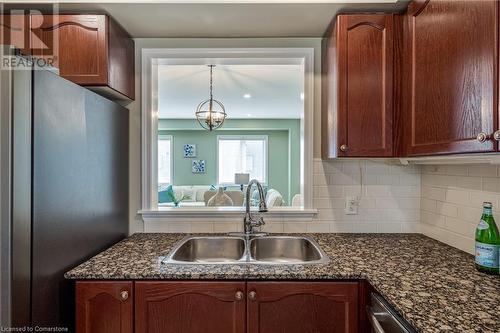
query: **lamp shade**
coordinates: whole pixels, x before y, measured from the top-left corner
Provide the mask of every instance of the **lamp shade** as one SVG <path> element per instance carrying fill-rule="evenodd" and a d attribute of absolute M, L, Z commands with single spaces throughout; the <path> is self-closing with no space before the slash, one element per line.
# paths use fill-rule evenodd
<path fill-rule="evenodd" d="M 250 174 L 248 173 L 235 173 L 235 184 L 248 184 L 250 179 Z"/>

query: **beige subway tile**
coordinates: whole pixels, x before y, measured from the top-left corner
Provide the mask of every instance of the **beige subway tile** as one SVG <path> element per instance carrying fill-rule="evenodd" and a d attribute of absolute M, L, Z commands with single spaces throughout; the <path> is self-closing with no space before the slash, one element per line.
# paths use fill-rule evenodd
<path fill-rule="evenodd" d="M 390 165 L 384 164 L 386 163 L 378 162 L 368 161 L 366 165 L 366 174 L 390 174 L 391 169 Z"/>
<path fill-rule="evenodd" d="M 377 232 L 382 233 L 400 233 L 402 232 L 402 228 L 401 223 L 377 223 Z"/>
<path fill-rule="evenodd" d="M 302 223 L 284 223 L 284 232 L 287 233 L 303 233 L 307 232 L 307 224 L 309 224 L 304 222 Z"/>
<path fill-rule="evenodd" d="M 436 210 L 436 204 L 437 204 L 436 200 L 435 200 L 423 198 L 421 200 L 421 209 L 425 211 L 435 212 Z"/>
<path fill-rule="evenodd" d="M 351 174 L 358 175 L 362 172 L 363 173 L 365 173 L 365 163 L 362 161 L 344 161 L 342 164 L 342 172 L 346 174 Z"/>
<path fill-rule="evenodd" d="M 420 227 L 420 223 L 402 223 L 402 232 L 405 233 L 419 233 L 421 232 Z"/>
<path fill-rule="evenodd" d="M 498 199 L 499 195 L 491 192 L 470 191 L 470 201 L 468 202 L 468 206 L 469 206 L 482 209 L 483 202 L 491 202 L 495 208 L 498 204 Z"/>
<path fill-rule="evenodd" d="M 436 205 L 436 213 L 438 214 L 447 216 L 452 217 L 457 217 L 458 215 L 458 206 L 453 204 L 438 201 Z"/>
<path fill-rule="evenodd" d="M 283 233 L 284 231 L 284 223 L 280 222 L 273 222 L 275 223 L 270 222 L 266 222 L 266 224 L 260 229 L 264 232 L 273 233 Z"/>
<path fill-rule="evenodd" d="M 330 224 L 328 223 L 320 223 L 315 222 L 307 224 L 307 232 L 314 233 L 328 233 L 330 228 Z"/>
<path fill-rule="evenodd" d="M 316 197 L 320 198 L 327 197 L 325 198 L 337 197 L 341 197 L 343 192 L 342 186 L 335 185 L 333 186 L 328 186 L 324 185 L 326 186 L 314 186 L 313 189 L 313 196 Z"/>
<path fill-rule="evenodd" d="M 196 233 L 210 233 L 214 232 L 214 226 L 212 222 L 194 222 L 196 223 L 191 223 L 191 231 L 189 232 Z"/>
<path fill-rule="evenodd" d="M 485 177 L 483 178 L 482 179 L 482 190 L 484 191 L 500 193 L 500 178 L 494 177 Z"/>
<path fill-rule="evenodd" d="M 354 232 L 354 223 L 350 222 L 349 223 L 341 222 L 338 222 L 334 223 L 330 223 L 330 232 L 343 233 L 349 233 Z"/>
<path fill-rule="evenodd" d="M 449 230 L 467 237 L 474 237 L 476 226 L 471 223 L 458 219 L 450 217 L 446 217 L 445 220 L 445 229 Z"/>
<path fill-rule="evenodd" d="M 367 185 L 369 186 L 365 186 L 366 191 L 366 195 L 372 197 L 382 197 L 389 196 L 390 194 L 390 189 L 391 187 L 387 185 Z"/>
<path fill-rule="evenodd" d="M 481 165 L 469 165 L 468 168 L 468 174 L 469 176 L 490 177 L 495 177 L 498 175 L 497 166 L 495 165 L 479 164 Z"/>
<path fill-rule="evenodd" d="M 392 175 L 388 174 L 390 175 L 377 175 L 376 177 L 378 186 L 379 185 L 399 185 L 401 184 L 400 179 L 403 178 L 409 178 L 405 176 L 403 177 L 402 177 L 399 175 Z M 407 185 L 409 184 L 405 184 L 403 185 Z"/>
<path fill-rule="evenodd" d="M 465 165 L 448 165 L 444 166 L 444 172 L 446 175 L 465 176 L 468 174 L 468 167 Z"/>
<path fill-rule="evenodd" d="M 353 226 L 353 231 L 357 233 L 376 233 L 377 231 L 377 224 L 375 223 L 369 223 L 364 222 L 360 223 L 355 223 Z"/>
<path fill-rule="evenodd" d="M 439 215 L 431 212 L 423 211 L 421 213 L 421 221 L 426 224 L 439 227 L 444 227 L 445 225 L 445 216 Z"/>
<path fill-rule="evenodd" d="M 328 183 L 327 178 L 330 176 L 326 176 L 323 174 L 316 174 L 314 175 L 313 176 L 313 185 L 327 185 Z"/>
<path fill-rule="evenodd" d="M 472 223 L 479 221 L 480 218 L 482 214 L 482 210 L 481 208 L 477 208 L 465 206 L 458 206 L 458 216 L 462 219 L 466 221 L 468 221 Z"/>
<path fill-rule="evenodd" d="M 477 177 L 461 176 L 460 177 L 456 177 L 456 186 L 467 190 L 481 190 L 482 186 L 482 181 L 481 177 Z"/>
<path fill-rule="evenodd" d="M 447 189 L 446 192 L 446 201 L 452 203 L 464 205 L 466 205 L 470 203 L 469 192 L 467 191 L 457 190 Z"/>
<path fill-rule="evenodd" d="M 323 169 L 325 174 L 332 174 L 341 173 L 342 171 L 342 163 L 338 161 L 324 161 L 323 164 Z"/>
<path fill-rule="evenodd" d="M 397 197 L 413 197 L 418 198 L 420 197 L 420 193 L 421 187 L 416 185 L 412 185 L 414 186 L 391 186 L 389 189 L 391 195 Z"/>
<path fill-rule="evenodd" d="M 332 203 L 332 199 L 328 198 L 314 198 L 313 201 L 313 207 L 316 208 L 329 208 L 332 206 L 331 201 Z"/>
<path fill-rule="evenodd" d="M 344 197 L 349 196 L 361 196 L 364 194 L 361 192 L 365 190 L 359 185 L 359 184 L 357 185 L 349 185 L 343 186 L 343 195 Z"/>

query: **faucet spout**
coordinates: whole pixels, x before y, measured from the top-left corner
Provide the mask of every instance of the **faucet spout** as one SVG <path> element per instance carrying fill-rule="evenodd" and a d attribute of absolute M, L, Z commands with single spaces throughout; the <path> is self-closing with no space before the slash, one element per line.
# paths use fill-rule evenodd
<path fill-rule="evenodd" d="M 246 210 L 244 220 L 244 231 L 246 235 L 252 234 L 255 227 L 259 227 L 265 223 L 262 218 L 257 219 L 251 214 L 250 209 L 251 190 L 253 185 L 256 185 L 259 193 L 259 212 L 267 212 L 267 206 L 265 200 L 264 192 L 262 186 L 256 179 L 252 179 L 249 183 L 247 187 L 246 194 Z"/>

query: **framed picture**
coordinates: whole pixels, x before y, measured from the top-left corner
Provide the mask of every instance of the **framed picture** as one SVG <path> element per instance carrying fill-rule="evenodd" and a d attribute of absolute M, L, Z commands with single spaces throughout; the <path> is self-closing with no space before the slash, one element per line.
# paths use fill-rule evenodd
<path fill-rule="evenodd" d="M 185 144 L 183 147 L 183 152 L 184 158 L 191 158 L 196 157 L 196 145 L 194 144 Z"/>
<path fill-rule="evenodd" d="M 193 160 L 192 163 L 192 173 L 205 173 L 205 160 Z"/>

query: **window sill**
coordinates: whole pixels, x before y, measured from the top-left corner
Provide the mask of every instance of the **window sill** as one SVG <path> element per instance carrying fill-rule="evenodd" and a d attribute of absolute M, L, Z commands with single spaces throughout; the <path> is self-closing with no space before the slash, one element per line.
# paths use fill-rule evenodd
<path fill-rule="evenodd" d="M 141 210 L 137 212 L 145 222 L 156 220 L 161 220 L 167 218 L 206 218 L 212 220 L 215 218 L 243 218 L 245 211 L 245 207 L 161 207 L 156 210 Z M 277 218 L 292 218 L 311 219 L 318 213 L 317 209 L 313 209 L 293 207 L 276 207 L 268 210 L 268 212 L 262 213 L 262 217 Z M 257 210 L 252 210 L 252 212 L 257 212 Z"/>

